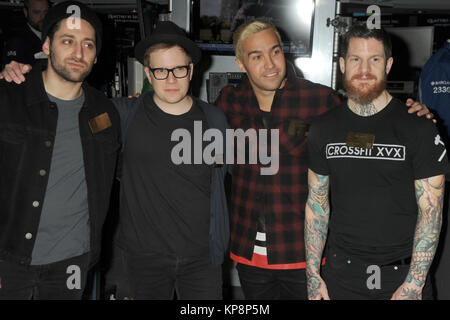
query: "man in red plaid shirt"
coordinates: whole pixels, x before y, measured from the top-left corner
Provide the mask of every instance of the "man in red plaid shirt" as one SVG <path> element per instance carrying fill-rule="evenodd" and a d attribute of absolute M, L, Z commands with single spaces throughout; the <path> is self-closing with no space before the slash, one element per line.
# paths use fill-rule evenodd
<path fill-rule="evenodd" d="M 236 54 L 236 63 L 246 76 L 238 87 L 229 86 L 225 87 L 216 101 L 216 105 L 223 109 L 228 119 L 230 127 L 234 129 L 279 129 L 279 171 L 273 175 L 261 175 L 260 168 L 265 166 L 258 164 L 243 164 L 235 165 L 232 172 L 231 217 L 231 237 L 230 256 L 236 262 L 242 288 L 246 299 L 307 299 L 305 267 L 304 222 L 304 211 L 307 194 L 307 144 L 306 139 L 309 125 L 316 117 L 341 103 L 340 99 L 333 90 L 325 86 L 311 82 L 296 76 L 294 67 L 285 60 L 280 35 L 273 25 L 264 21 L 254 20 L 244 24 L 237 29 L 233 37 Z M 417 102 L 410 112 L 428 113 L 428 109 Z M 409 100 L 408 105 L 414 104 Z"/>

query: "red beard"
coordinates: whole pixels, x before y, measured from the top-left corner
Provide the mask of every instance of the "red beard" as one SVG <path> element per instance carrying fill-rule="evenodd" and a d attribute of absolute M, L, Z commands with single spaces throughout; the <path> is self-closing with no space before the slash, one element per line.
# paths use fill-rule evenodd
<path fill-rule="evenodd" d="M 378 82 L 376 77 L 370 74 L 357 74 L 353 76 L 348 80 L 344 73 L 344 81 L 343 85 L 346 90 L 349 100 L 350 99 L 361 105 L 365 105 L 371 102 L 381 95 L 382 92 L 386 89 L 386 85 L 387 79 L 386 75 L 380 80 Z M 366 79 L 374 80 L 376 81 L 374 84 L 364 83 L 356 85 L 353 84 L 353 81 L 363 77 Z"/>

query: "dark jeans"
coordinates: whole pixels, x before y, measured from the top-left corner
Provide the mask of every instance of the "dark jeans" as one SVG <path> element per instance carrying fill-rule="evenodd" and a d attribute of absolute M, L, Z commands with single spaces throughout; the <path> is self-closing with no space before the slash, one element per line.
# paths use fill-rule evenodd
<path fill-rule="evenodd" d="M 81 300 L 85 288 L 88 270 L 88 264 L 89 254 L 85 254 L 80 256 L 49 264 L 26 266 L 20 265 L 4 260 L 0 260 L 0 300 Z"/>
<path fill-rule="evenodd" d="M 209 255 L 197 257 L 179 257 L 159 254 L 136 255 L 126 254 L 126 267 L 130 283 L 132 298 L 138 300 L 169 300 L 174 298 L 175 291 L 178 300 L 222 300 L 222 271 L 221 266 L 212 265 Z"/>
<path fill-rule="evenodd" d="M 379 276 L 372 270 L 367 268 L 372 264 L 364 263 L 340 251 L 330 249 L 327 255 L 327 260 L 325 265 L 322 269 L 322 275 L 327 287 L 330 299 L 335 300 L 389 300 L 397 289 L 405 280 L 409 270 L 409 264 L 402 264 L 383 266 L 379 266 Z M 429 300 L 433 298 L 432 288 L 429 276 L 427 278 L 426 283 L 422 291 L 422 300 Z M 377 286 L 376 284 L 375 276 L 380 279 Z"/>
<path fill-rule="evenodd" d="M 306 278 L 305 269 L 279 270 L 264 269 L 243 264 L 237 264 L 237 267 L 239 278 L 244 295 L 246 300 L 273 300 L 278 299 L 289 300 L 293 299 L 300 300 L 306 300 L 307 298 Z"/>

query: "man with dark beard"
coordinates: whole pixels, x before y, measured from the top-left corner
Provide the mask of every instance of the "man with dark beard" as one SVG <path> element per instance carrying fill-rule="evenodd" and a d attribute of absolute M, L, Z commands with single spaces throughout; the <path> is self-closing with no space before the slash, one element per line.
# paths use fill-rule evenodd
<path fill-rule="evenodd" d="M 236 53 L 236 63 L 245 75 L 242 82 L 237 86 L 230 85 L 222 89 L 216 103 L 225 113 L 231 128 L 245 130 L 276 129 L 279 133 L 279 171 L 272 175 L 261 175 L 260 171 L 265 165 L 261 163 L 233 165 L 232 177 L 230 219 L 231 229 L 230 257 L 236 262 L 240 282 L 246 299 L 266 300 L 271 299 L 307 299 L 305 270 L 304 211 L 307 195 L 307 140 L 309 125 L 317 117 L 340 104 L 340 100 L 331 89 L 299 77 L 295 72 L 293 65 L 287 61 L 282 50 L 283 44 L 279 33 L 274 25 L 262 20 L 249 20 L 238 28 L 234 34 L 234 46 Z M 423 108 L 419 115 L 428 111 L 422 105 L 407 109 L 411 113 Z M 5 74 L 5 78 L 19 82 L 21 78 L 14 74 Z"/>
<path fill-rule="evenodd" d="M 3 54 L 3 66 L 14 60 L 25 64 L 35 65 L 36 61 L 35 54 L 36 54 L 42 51 L 42 27 L 45 16 L 49 8 L 49 0 L 24 0 L 24 5 L 23 12 L 27 22 L 17 33 L 6 42 Z"/>
<path fill-rule="evenodd" d="M 83 82 L 95 63 L 101 48 L 102 26 L 94 12 L 79 2 L 69 1 L 58 4 L 49 11 L 43 24 L 43 51 L 49 56 L 46 70 L 39 62 L 33 69 L 27 82 L 19 85 L 0 81 L 0 215 L 0 299 L 80 299 L 83 294 L 89 269 L 98 261 L 101 242 L 101 231 L 109 204 L 109 197 L 115 171 L 117 154 L 120 144 L 120 132 L 119 115 L 110 101 L 101 93 Z"/>
<path fill-rule="evenodd" d="M 444 175 L 449 169 L 445 147 L 433 123 L 424 119 L 408 115 L 401 102 L 391 96 L 386 89 L 386 78 L 393 64 L 390 39 L 383 30 L 369 29 L 364 25 L 352 26 L 344 38 L 340 66 L 348 96 L 347 102 L 329 112 L 313 123 L 309 136 L 309 154 L 310 158 L 308 176 L 309 193 L 305 213 L 305 235 L 308 299 L 432 299 L 432 288 L 428 274 L 438 243 L 442 217 L 442 202 L 444 191 Z M 327 244 L 327 261 L 320 274 L 320 264 L 329 226 L 330 231 Z M 332 201 L 329 205 L 329 188 L 331 188 Z"/>

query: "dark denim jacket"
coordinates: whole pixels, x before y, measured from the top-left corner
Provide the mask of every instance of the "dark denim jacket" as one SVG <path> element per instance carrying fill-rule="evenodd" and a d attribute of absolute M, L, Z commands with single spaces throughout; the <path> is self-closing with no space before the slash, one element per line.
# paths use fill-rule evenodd
<path fill-rule="evenodd" d="M 224 181 L 227 170 L 229 170 L 228 165 L 224 164 L 223 166 L 213 166 L 211 174 L 211 190 L 210 213 L 210 251 L 212 263 L 218 265 L 222 264 L 224 260 L 224 255 L 228 247 L 230 234 L 229 227 L 229 216 L 225 191 Z M 120 115 L 122 132 L 122 139 L 126 144 L 126 134 L 128 126 L 137 110 L 144 100 L 144 96 L 153 94 L 151 91 L 137 98 L 122 98 L 114 99 L 113 101 Z M 224 112 L 217 107 L 206 103 L 198 99 L 193 97 L 194 102 L 202 109 L 206 117 L 208 127 L 218 129 L 222 132 L 225 146 L 225 131 L 228 126 Z M 120 246 L 120 237 L 118 240 Z M 224 161 L 226 159 L 224 154 Z"/>
<path fill-rule="evenodd" d="M 18 85 L 0 81 L 0 259 L 5 259 L 25 265 L 29 265 L 38 227 L 48 179 L 58 116 L 56 105 L 50 102 L 44 88 L 42 77 L 42 66 L 36 65 L 25 83 Z M 83 87 L 85 95 L 85 102 L 79 114 L 79 123 L 88 193 L 91 249 L 90 265 L 96 263 L 99 257 L 101 242 L 101 232 L 108 209 L 110 196 L 121 140 L 119 115 L 110 101 L 100 92 L 85 84 Z M 112 126 L 97 133 L 92 133 L 88 120 L 106 112 L 109 116 Z"/>

